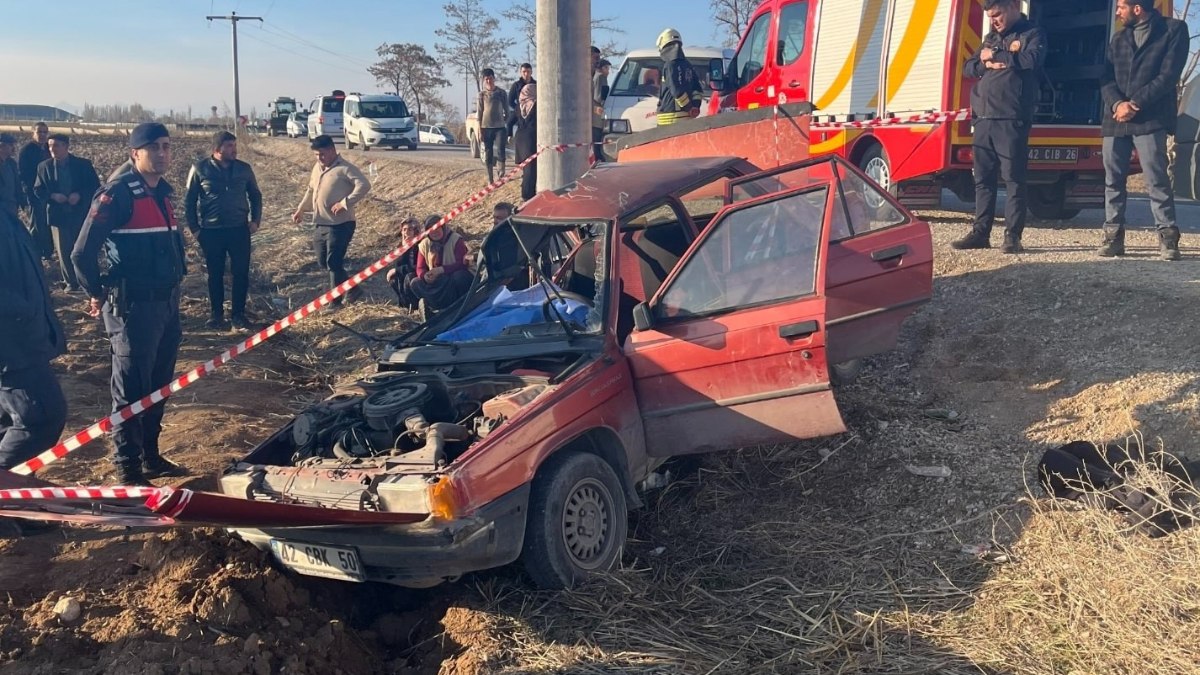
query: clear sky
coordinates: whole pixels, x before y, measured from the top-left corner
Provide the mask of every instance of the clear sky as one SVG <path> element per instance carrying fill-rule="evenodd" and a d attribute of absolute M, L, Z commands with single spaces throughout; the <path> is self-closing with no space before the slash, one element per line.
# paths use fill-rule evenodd
<path fill-rule="evenodd" d="M 267 102 L 280 95 L 296 97 L 304 105 L 317 94 L 337 88 L 365 93 L 380 90 L 364 69 L 376 59 L 374 48 L 385 42 L 416 42 L 434 53 L 435 31 L 446 22 L 441 0 L 47 0 L 41 11 L 47 21 L 39 28 L 33 15 L 39 5 L 11 0 L 0 0 L 4 16 L 18 21 L 7 24 L 0 45 L 0 103 L 30 103 L 79 107 L 84 104 L 138 103 L 160 114 L 192 108 L 195 116 L 207 116 L 210 106 L 233 108 L 231 33 L 228 21 L 205 21 L 206 14 L 264 16 L 264 22 L 246 21 L 238 23 L 242 112 L 247 115 L 253 106 L 263 115 Z M 651 47 L 659 31 L 670 25 L 683 32 L 685 44 L 715 45 L 720 43 L 706 0 L 595 0 L 592 4 L 593 17 L 612 17 L 626 32 L 618 35 L 599 34 L 596 41 L 610 37 L 627 48 Z M 455 84 L 443 94 L 461 112 L 465 91 L 462 76 L 448 71 L 445 76 Z M 518 0 L 482 0 L 486 9 L 497 16 Z M 524 39 L 512 25 L 507 32 L 520 43 L 511 51 L 514 59 L 525 60 Z"/>

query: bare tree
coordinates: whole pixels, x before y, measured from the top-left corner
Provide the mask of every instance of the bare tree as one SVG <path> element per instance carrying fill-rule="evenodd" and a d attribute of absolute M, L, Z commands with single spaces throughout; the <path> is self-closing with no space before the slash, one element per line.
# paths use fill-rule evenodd
<path fill-rule="evenodd" d="M 475 81 L 477 92 L 482 88 L 480 71 L 486 67 L 494 68 L 498 80 L 506 79 L 508 64 L 505 53 L 516 41 L 501 35 L 499 20 L 484 9 L 481 0 L 456 0 L 442 5 L 447 18 L 445 26 L 433 32 L 444 42 L 435 43 L 435 48 L 442 60 L 452 65 L 455 71 Z"/>
<path fill-rule="evenodd" d="M 422 110 L 429 107 L 430 100 L 437 97 L 437 89 L 451 85 L 444 77 L 441 65 L 421 45 L 410 43 L 384 43 L 378 47 L 376 51 L 381 60 L 366 69 L 381 84 L 389 86 L 396 95 L 404 95 L 407 100 L 415 104 L 417 119 L 421 118 Z"/>
<path fill-rule="evenodd" d="M 526 44 L 526 58 L 532 62 L 536 49 L 536 10 L 531 0 L 517 0 L 506 10 L 502 11 L 502 16 L 515 24 L 518 34 L 525 38 Z M 611 55 L 627 52 L 617 43 L 615 36 L 625 34 L 624 30 L 616 26 L 616 19 L 612 17 L 592 18 L 591 25 L 593 41 L 601 51 L 602 55 Z M 596 37 L 600 32 L 608 36 L 606 40 L 600 42 Z"/>
<path fill-rule="evenodd" d="M 1195 74 L 1200 61 L 1200 49 L 1195 48 L 1197 35 L 1192 36 L 1189 58 L 1187 62 L 1180 81 L 1180 94 L 1182 94 L 1182 86 L 1188 82 Z M 1187 0 L 1177 7 L 1175 13 L 1176 17 L 1186 23 L 1190 30 L 1194 22 L 1200 15 L 1200 6 L 1193 4 L 1192 0 Z"/>
<path fill-rule="evenodd" d="M 710 0 L 710 7 L 717 25 L 717 30 L 723 37 L 722 44 L 729 47 L 735 47 L 747 28 L 750 17 L 760 0 Z"/>

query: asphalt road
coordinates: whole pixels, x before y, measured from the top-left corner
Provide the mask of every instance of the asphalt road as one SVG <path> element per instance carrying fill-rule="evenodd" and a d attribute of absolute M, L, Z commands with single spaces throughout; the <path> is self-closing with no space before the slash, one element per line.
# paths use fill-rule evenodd
<path fill-rule="evenodd" d="M 1132 196 L 1128 200 L 1126 217 L 1129 229 L 1153 229 L 1154 223 L 1148 197 Z M 1031 227 L 1057 226 L 1073 228 L 1101 227 L 1104 221 L 1104 211 L 1100 209 L 1087 209 L 1068 221 L 1031 221 Z M 1200 233 L 1200 202 L 1188 200 L 1176 200 L 1176 216 L 1177 224 L 1181 231 L 1188 233 Z M 974 212 L 973 204 L 960 201 L 950 191 L 943 191 L 943 209 L 964 212 L 970 214 Z M 1004 197 L 1002 193 L 998 199 L 997 212 L 1000 216 L 1003 212 Z"/>
<path fill-rule="evenodd" d="M 468 145 L 449 145 L 419 144 L 416 150 L 401 149 L 395 150 L 377 147 L 367 151 L 357 148 L 348 151 L 340 140 L 337 143 L 339 153 L 343 154 L 359 165 L 376 157 L 388 157 L 416 163 L 459 168 L 482 168 L 481 161 L 470 157 Z M 307 138 L 291 139 L 284 137 L 279 140 L 301 144 L 309 143 Z"/>

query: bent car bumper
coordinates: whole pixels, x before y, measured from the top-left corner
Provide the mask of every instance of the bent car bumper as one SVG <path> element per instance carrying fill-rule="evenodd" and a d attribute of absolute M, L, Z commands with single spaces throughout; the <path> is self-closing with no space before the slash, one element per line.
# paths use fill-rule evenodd
<path fill-rule="evenodd" d="M 229 528 L 239 536 L 264 551 L 272 551 L 272 540 L 301 546 L 312 545 L 351 549 L 356 552 L 362 567 L 362 580 L 421 587 L 434 585 L 469 572 L 505 565 L 517 559 L 523 546 L 530 485 L 526 484 L 490 503 L 471 516 L 453 521 L 435 521 L 431 519 L 411 525 L 346 525 L 293 528 Z M 281 564 L 301 574 L 314 574 L 311 570 L 283 559 L 276 549 L 274 555 Z"/>

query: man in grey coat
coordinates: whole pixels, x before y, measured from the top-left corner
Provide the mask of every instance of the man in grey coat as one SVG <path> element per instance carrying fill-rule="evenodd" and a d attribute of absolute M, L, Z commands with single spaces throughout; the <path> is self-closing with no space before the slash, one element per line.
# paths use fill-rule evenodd
<path fill-rule="evenodd" d="M 1154 9 L 1152 0 L 1117 0 L 1116 16 L 1125 28 L 1116 33 L 1109 44 L 1101 88 L 1105 109 L 1102 125 L 1103 155 L 1106 177 L 1104 235 L 1098 254 L 1103 257 L 1123 256 L 1125 252 L 1127 182 L 1132 152 L 1135 148 L 1146 180 L 1159 239 L 1161 259 L 1180 260 L 1179 239 L 1173 191 L 1169 174 L 1166 138 L 1175 132 L 1178 83 L 1189 54 L 1189 37 L 1185 22 L 1163 16 Z"/>

